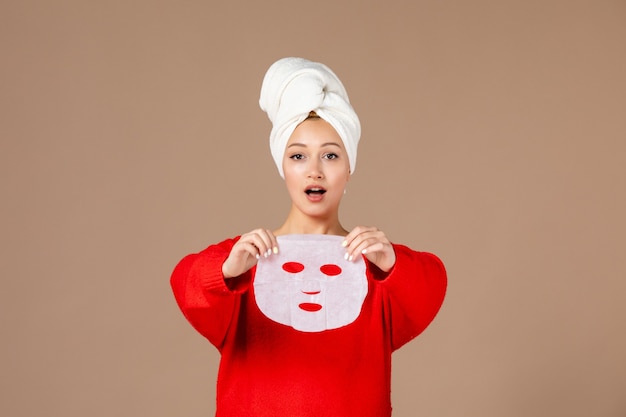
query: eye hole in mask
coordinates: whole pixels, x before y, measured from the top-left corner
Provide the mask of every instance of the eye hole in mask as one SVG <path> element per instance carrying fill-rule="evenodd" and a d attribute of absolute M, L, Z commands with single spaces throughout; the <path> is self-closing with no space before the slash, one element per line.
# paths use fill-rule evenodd
<path fill-rule="evenodd" d="M 320 271 L 324 274 L 328 276 L 336 276 L 342 273 L 342 269 L 338 266 L 334 264 L 327 264 L 320 267 Z"/>
<path fill-rule="evenodd" d="M 289 273 L 291 273 L 295 274 L 303 271 L 304 269 L 304 265 L 300 263 L 296 262 L 287 262 L 282 265 L 282 269 Z"/>

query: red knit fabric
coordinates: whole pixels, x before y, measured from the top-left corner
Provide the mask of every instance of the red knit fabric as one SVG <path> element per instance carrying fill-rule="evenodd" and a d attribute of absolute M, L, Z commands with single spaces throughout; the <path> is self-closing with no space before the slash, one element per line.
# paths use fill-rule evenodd
<path fill-rule="evenodd" d="M 352 323 L 341 328 L 319 332 L 302 332 L 270 320 L 257 307 L 252 284 L 255 268 L 238 278 L 224 280 L 221 267 L 238 237 L 211 246 L 199 253 L 185 256 L 176 267 L 171 277 L 171 285 L 178 304 L 188 321 L 220 351 L 221 359 L 217 383 L 217 417 L 320 417 L 324 416 L 343 417 L 390 417 L 391 353 L 421 333 L 435 317 L 443 301 L 447 283 L 446 273 L 442 262 L 432 254 L 414 251 L 402 245 L 394 245 L 396 264 L 387 275 L 370 263 L 367 269 L 369 289 L 358 318 Z"/>

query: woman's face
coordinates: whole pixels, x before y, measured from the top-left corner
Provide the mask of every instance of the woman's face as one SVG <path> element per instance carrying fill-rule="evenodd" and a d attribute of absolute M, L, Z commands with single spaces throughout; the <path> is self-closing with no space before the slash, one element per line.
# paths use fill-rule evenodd
<path fill-rule="evenodd" d="M 306 215 L 313 217 L 323 218 L 337 215 L 340 202 L 350 175 L 350 167 L 347 153 L 340 137 L 332 126 L 321 118 L 312 118 L 304 121 L 293 132 L 287 144 L 283 160 L 283 168 L 286 185 L 292 201 L 293 205 Z"/>

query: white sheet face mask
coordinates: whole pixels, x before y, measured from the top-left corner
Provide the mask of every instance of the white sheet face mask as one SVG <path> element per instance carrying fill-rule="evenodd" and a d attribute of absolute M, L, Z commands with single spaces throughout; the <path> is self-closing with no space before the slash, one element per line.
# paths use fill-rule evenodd
<path fill-rule="evenodd" d="M 352 262 L 344 259 L 345 249 L 340 245 L 344 237 L 325 235 L 286 235 L 277 237 L 280 250 L 279 254 L 259 259 L 253 286 L 257 304 L 263 314 L 274 321 L 304 332 L 318 332 L 346 326 L 353 322 L 359 315 L 368 290 L 365 263 L 361 257 Z"/>

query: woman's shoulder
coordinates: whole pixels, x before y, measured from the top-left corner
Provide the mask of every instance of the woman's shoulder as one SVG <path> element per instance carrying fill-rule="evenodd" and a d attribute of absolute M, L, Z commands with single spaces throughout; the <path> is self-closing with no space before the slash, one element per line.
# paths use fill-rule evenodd
<path fill-rule="evenodd" d="M 226 238 L 220 241 L 215 242 L 210 244 L 209 246 L 204 249 L 204 251 L 209 250 L 220 248 L 218 249 L 226 249 L 230 250 L 234 245 L 241 237 L 242 236 L 238 235 L 237 236 Z"/>
<path fill-rule="evenodd" d="M 412 248 L 406 245 L 392 242 L 396 256 L 399 256 L 401 261 L 411 260 L 416 261 L 424 262 L 435 265 L 439 267 L 444 267 L 444 264 L 441 258 L 437 255 L 429 251 L 412 249 Z"/>

